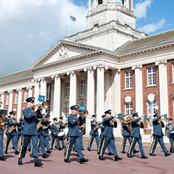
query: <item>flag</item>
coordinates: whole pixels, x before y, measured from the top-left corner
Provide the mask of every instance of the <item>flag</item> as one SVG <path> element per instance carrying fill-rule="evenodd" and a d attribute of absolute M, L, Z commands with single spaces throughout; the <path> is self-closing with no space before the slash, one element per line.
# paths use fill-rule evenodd
<path fill-rule="evenodd" d="M 76 21 L 76 18 L 72 16 L 70 16 L 70 20 L 75 21 Z"/>

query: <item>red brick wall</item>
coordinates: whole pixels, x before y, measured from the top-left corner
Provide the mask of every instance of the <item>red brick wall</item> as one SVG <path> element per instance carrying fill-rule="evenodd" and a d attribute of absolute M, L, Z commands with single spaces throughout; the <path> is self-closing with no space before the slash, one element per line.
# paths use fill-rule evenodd
<path fill-rule="evenodd" d="M 174 118 L 173 102 L 174 96 L 174 85 L 173 81 L 172 68 L 172 63 L 174 63 L 174 58 L 173 60 L 169 60 L 167 63 L 166 68 L 167 66 L 167 77 L 168 93 L 168 114 L 170 118 Z"/>
<path fill-rule="evenodd" d="M 133 114 L 135 111 L 135 72 L 130 68 L 126 68 L 128 69 L 122 69 L 120 73 L 121 89 L 121 113 L 125 114 L 125 99 L 128 95 L 129 96 L 131 97 L 131 101 L 133 104 Z M 127 71 L 132 71 L 132 89 L 126 89 L 125 91 L 125 72 Z"/>

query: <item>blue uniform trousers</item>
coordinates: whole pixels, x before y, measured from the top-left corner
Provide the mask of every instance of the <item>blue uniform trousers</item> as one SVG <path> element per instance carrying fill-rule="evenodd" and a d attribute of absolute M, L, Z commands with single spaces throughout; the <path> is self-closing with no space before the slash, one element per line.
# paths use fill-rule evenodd
<path fill-rule="evenodd" d="M 41 147 L 42 155 L 46 154 L 45 148 L 46 144 L 46 136 L 40 135 L 40 145 Z"/>
<path fill-rule="evenodd" d="M 68 139 L 65 152 L 65 159 L 67 159 L 68 161 L 70 154 L 71 150 L 73 145 L 73 143 L 76 149 L 80 159 L 84 158 L 84 156 L 81 150 L 80 143 L 81 140 L 79 139 L 82 137 L 78 136 L 70 136 L 72 137 L 68 137 Z"/>
<path fill-rule="evenodd" d="M 10 140 L 12 140 L 13 143 L 12 143 L 15 150 L 16 152 L 18 149 L 17 144 L 17 140 L 16 135 L 12 135 L 8 134 L 6 135 L 7 137 L 5 142 L 4 151 L 6 153 L 7 153 L 9 142 L 10 144 Z"/>
<path fill-rule="evenodd" d="M 90 140 L 88 146 L 88 148 L 91 148 L 94 138 L 95 138 L 97 145 L 97 150 L 99 146 L 99 136 L 97 135 L 91 135 Z"/>
<path fill-rule="evenodd" d="M 150 153 L 154 154 L 154 152 L 159 141 L 159 145 L 160 144 L 162 149 L 164 153 L 167 153 L 168 151 L 165 147 L 163 140 L 163 136 L 159 136 L 155 135 L 153 137 L 153 142 L 151 146 Z"/>
<path fill-rule="evenodd" d="M 65 146 L 64 140 L 61 140 L 61 143 L 64 148 Z"/>
<path fill-rule="evenodd" d="M 100 138 L 99 141 L 99 145 L 97 151 L 99 153 L 100 153 L 101 147 L 102 141 L 103 143 L 103 138 Z M 108 143 L 107 147 L 108 153 L 112 153 L 110 144 Z"/>
<path fill-rule="evenodd" d="M 31 138 L 32 144 L 32 150 L 31 154 L 32 153 L 34 157 L 34 160 L 37 160 L 39 157 L 37 144 L 38 142 L 38 135 L 22 135 L 21 144 L 19 156 L 19 158 L 24 158 L 26 153 L 27 147 L 30 140 Z"/>
<path fill-rule="evenodd" d="M 4 156 L 3 147 L 3 142 L 4 134 L 0 134 L 0 157 Z"/>
<path fill-rule="evenodd" d="M 113 138 L 109 138 L 111 137 L 104 136 L 101 146 L 100 150 L 100 154 L 98 155 L 103 156 L 105 151 L 105 150 L 109 143 L 111 147 L 113 152 L 114 156 L 118 156 L 117 153 L 116 147 L 115 144 L 115 139 Z"/>
<path fill-rule="evenodd" d="M 128 138 L 130 145 L 132 141 L 132 137 L 130 136 L 123 136 L 122 150 L 124 153 L 125 151 L 125 149 L 127 140 Z M 135 150 L 136 150 L 134 146 L 133 152 Z"/>
<path fill-rule="evenodd" d="M 46 139 L 46 147 L 47 151 L 50 150 L 49 143 L 49 136 L 46 136 L 45 141 Z"/>
<path fill-rule="evenodd" d="M 136 148 L 135 147 L 137 141 L 139 145 L 139 149 L 141 153 L 141 156 L 144 156 L 145 155 L 142 144 L 142 138 L 140 138 L 132 137 L 132 141 L 129 148 L 128 153 L 129 154 L 131 155 L 132 151 Z"/>
<path fill-rule="evenodd" d="M 51 139 L 50 148 L 53 148 L 54 141 L 56 140 L 58 148 L 60 148 L 60 143 L 57 135 L 55 136 L 56 135 L 51 135 Z"/>
<path fill-rule="evenodd" d="M 174 150 L 174 138 L 169 138 L 170 145 L 173 150 Z"/>

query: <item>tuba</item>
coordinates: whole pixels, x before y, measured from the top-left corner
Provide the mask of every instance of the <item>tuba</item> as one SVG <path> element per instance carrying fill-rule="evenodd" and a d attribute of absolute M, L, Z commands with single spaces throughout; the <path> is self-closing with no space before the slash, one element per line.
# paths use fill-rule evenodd
<path fill-rule="evenodd" d="M 2 110 L 0 109 L 0 124 L 5 122 L 6 120 L 5 115 L 7 115 L 7 110 Z M 0 126 L 0 130 L 1 128 L 4 132 L 5 129 L 4 126 Z M 0 103 L 0 107 L 1 107 L 2 103 L 1 101 Z"/>
<path fill-rule="evenodd" d="M 124 117 L 123 123 L 127 126 L 127 127 L 130 133 L 132 133 L 133 130 L 131 124 L 130 124 L 132 120 L 132 116 L 131 115 L 127 115 L 125 116 Z"/>

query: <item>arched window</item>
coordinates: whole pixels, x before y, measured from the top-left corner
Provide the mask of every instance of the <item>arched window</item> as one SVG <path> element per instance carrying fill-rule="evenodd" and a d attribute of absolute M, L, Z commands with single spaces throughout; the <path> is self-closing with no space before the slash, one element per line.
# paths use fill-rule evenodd
<path fill-rule="evenodd" d="M 103 0 L 98 0 L 98 5 L 103 4 Z"/>

